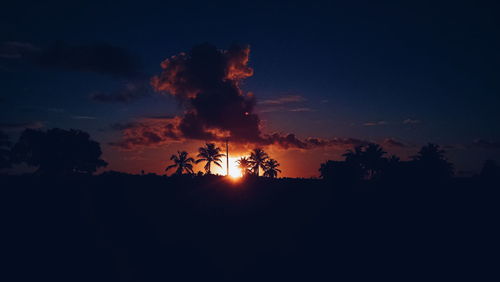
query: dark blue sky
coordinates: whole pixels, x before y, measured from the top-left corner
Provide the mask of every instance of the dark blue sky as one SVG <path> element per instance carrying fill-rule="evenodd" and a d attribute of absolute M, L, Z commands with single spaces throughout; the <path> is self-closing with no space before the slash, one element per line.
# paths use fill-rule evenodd
<path fill-rule="evenodd" d="M 120 138 L 120 133 L 110 129 L 110 125 L 153 116 L 178 114 L 183 112 L 173 98 L 142 88 L 152 76 L 161 73 L 160 62 L 173 55 L 188 51 L 196 44 L 207 42 L 225 50 L 234 42 L 251 45 L 250 64 L 255 74 L 244 81 L 242 88 L 255 94 L 259 102 L 256 110 L 263 122 L 264 132 L 294 132 L 298 137 L 357 138 L 380 142 L 390 137 L 413 148 L 427 142 L 435 142 L 453 148 L 452 157 L 465 170 L 478 166 L 487 157 L 498 159 L 500 143 L 499 121 L 500 87 L 500 45 L 498 7 L 494 2 L 461 1 L 345 1 L 277 3 L 222 2 L 190 3 L 186 1 L 153 3 L 146 1 L 75 2 L 38 1 L 31 3 L 4 3 L 0 13 L 0 88 L 1 126 L 13 137 L 22 126 L 78 128 L 88 131 L 103 144 Z M 101 102 L 89 97 L 97 94 L 123 93 L 128 84 L 135 96 L 126 102 Z M 66 56 L 85 54 L 97 62 L 86 64 L 76 60 L 66 63 L 67 56 L 58 57 L 47 51 L 62 45 L 68 50 Z M 118 50 L 131 62 L 121 65 L 112 59 L 102 58 Z M 31 57 L 44 53 L 45 62 Z M 119 72 L 128 66 L 134 74 Z"/>

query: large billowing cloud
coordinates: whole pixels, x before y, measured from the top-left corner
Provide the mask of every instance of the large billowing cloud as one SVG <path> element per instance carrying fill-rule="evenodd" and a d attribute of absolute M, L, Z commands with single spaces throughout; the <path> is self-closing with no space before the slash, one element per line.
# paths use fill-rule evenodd
<path fill-rule="evenodd" d="M 160 64 L 163 70 L 159 75 L 152 77 L 152 85 L 155 90 L 173 96 L 180 101 L 185 109 L 185 113 L 180 122 L 179 129 L 185 137 L 193 139 L 208 139 L 228 137 L 234 142 L 262 142 L 259 117 L 253 112 L 256 102 L 254 96 L 250 93 L 245 93 L 240 87 L 242 80 L 253 75 L 253 70 L 248 65 L 250 50 L 248 46 L 233 45 L 229 50 L 220 50 L 209 44 L 197 45 L 188 53 L 182 53 L 165 60 Z M 216 136 L 212 131 L 217 131 Z"/>
<path fill-rule="evenodd" d="M 340 138 L 329 139 L 309 138 L 301 140 L 293 134 L 265 134 L 261 132 L 261 122 L 259 117 L 254 111 L 256 100 L 255 96 L 242 90 L 240 86 L 245 79 L 253 75 L 253 69 L 248 66 L 250 50 L 249 46 L 232 45 L 228 50 L 221 50 L 209 44 L 203 44 L 194 47 L 187 53 L 181 53 L 164 60 L 161 64 L 162 72 L 152 78 L 151 83 L 155 91 L 175 97 L 183 108 L 184 112 L 182 116 L 160 120 L 143 119 L 122 129 L 123 135 L 122 141 L 111 144 L 127 149 L 132 149 L 138 146 L 155 146 L 164 144 L 170 141 L 189 139 L 209 141 L 220 141 L 228 138 L 234 144 L 251 144 L 260 146 L 275 145 L 284 149 L 294 148 L 303 149 L 332 146 L 350 147 L 354 145 L 366 144 L 366 141 L 349 138 L 344 139 Z M 305 98 L 294 96 L 278 102 L 283 103 Z"/>

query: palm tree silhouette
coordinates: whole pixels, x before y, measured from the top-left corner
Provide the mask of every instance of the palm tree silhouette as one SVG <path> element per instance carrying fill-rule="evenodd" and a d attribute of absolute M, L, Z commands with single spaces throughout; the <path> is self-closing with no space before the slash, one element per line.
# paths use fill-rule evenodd
<path fill-rule="evenodd" d="M 373 143 L 369 143 L 365 148 L 363 155 L 363 159 L 362 159 L 364 167 L 366 170 L 369 178 L 371 179 L 383 169 L 385 162 L 385 158 L 383 157 L 386 153 L 380 145 Z"/>
<path fill-rule="evenodd" d="M 222 162 L 220 158 L 225 156 L 226 155 L 219 152 L 222 150 L 213 143 L 206 143 L 205 147 L 200 147 L 198 150 L 199 154 L 196 156 L 200 159 L 197 159 L 195 163 L 206 162 L 204 168 L 207 174 L 211 174 L 211 165 L 212 163 L 222 168 L 221 162 Z"/>
<path fill-rule="evenodd" d="M 280 172 L 282 171 L 276 167 L 278 167 L 281 165 L 274 159 L 268 159 L 264 164 L 265 167 L 264 172 L 264 176 L 268 177 L 273 178 L 277 177 L 279 171 Z"/>
<path fill-rule="evenodd" d="M 453 164 L 448 161 L 445 156 L 445 150 L 440 149 L 439 145 L 429 143 L 422 147 L 416 156 L 412 156 L 413 161 L 416 165 L 419 172 L 422 176 L 426 177 L 437 178 L 435 179 L 451 177 L 453 174 Z"/>
<path fill-rule="evenodd" d="M 348 149 L 342 156 L 344 156 L 347 163 L 348 162 L 359 163 L 362 157 L 363 151 L 363 146 L 357 146 L 353 149 L 355 150 Z"/>
<path fill-rule="evenodd" d="M 236 161 L 236 162 L 238 165 L 238 167 L 241 171 L 243 176 L 245 176 L 249 174 L 252 166 L 252 162 L 249 158 L 245 157 L 241 157 L 241 158 Z"/>
<path fill-rule="evenodd" d="M 196 162 L 192 159 L 194 158 L 188 157 L 188 153 L 185 151 L 178 151 L 176 156 L 175 154 L 171 156 L 170 161 L 171 159 L 174 163 L 166 168 L 165 171 L 167 171 L 173 168 L 177 167 L 175 174 L 180 175 L 185 171 L 192 174 L 193 172 L 193 167 L 192 163 Z"/>
<path fill-rule="evenodd" d="M 384 156 L 386 153 L 379 144 L 371 143 L 365 146 L 358 146 L 353 149 L 355 150 L 349 150 L 343 155 L 346 159 L 346 162 L 362 167 L 361 168 L 364 172 L 365 176 L 370 179 L 379 173 L 383 168 L 386 162 Z"/>
<path fill-rule="evenodd" d="M 252 163 L 253 167 L 252 169 L 254 174 L 255 174 L 259 176 L 260 169 L 261 167 L 264 171 L 265 169 L 264 162 L 269 158 L 267 154 L 260 148 L 254 148 L 250 155 L 250 159 Z"/>

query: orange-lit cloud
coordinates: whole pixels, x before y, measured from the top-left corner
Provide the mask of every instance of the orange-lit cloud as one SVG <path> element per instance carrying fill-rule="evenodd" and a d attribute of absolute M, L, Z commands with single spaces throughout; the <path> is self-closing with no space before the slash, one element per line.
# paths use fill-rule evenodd
<path fill-rule="evenodd" d="M 142 119 L 121 128 L 123 136 L 122 140 L 111 144 L 129 150 L 144 147 L 153 147 L 183 140 L 194 140 L 218 142 L 228 139 L 236 149 L 242 151 L 252 147 L 259 146 L 272 147 L 280 150 L 289 149 L 308 150 L 318 148 L 328 148 L 345 149 L 369 143 L 368 141 L 354 138 L 336 138 L 324 139 L 312 137 L 301 139 L 292 133 L 263 133 L 261 120 L 254 110 L 256 103 L 256 98 L 253 94 L 244 92 L 239 85 L 243 80 L 253 75 L 253 69 L 248 66 L 250 51 L 249 46 L 232 45 L 228 50 L 221 50 L 209 44 L 203 44 L 193 47 L 188 53 L 181 53 L 164 60 L 161 64 L 162 72 L 151 79 L 151 84 L 155 91 L 175 97 L 179 101 L 184 110 L 184 115 L 162 119 Z M 275 106 L 293 104 L 293 111 L 310 111 L 311 109 L 295 105 L 306 100 L 302 95 L 285 95 L 273 100 L 264 100 L 261 105 Z"/>

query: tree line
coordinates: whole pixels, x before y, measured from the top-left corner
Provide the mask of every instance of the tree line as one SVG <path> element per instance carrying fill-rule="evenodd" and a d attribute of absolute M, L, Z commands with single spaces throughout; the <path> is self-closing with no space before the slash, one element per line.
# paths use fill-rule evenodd
<path fill-rule="evenodd" d="M 5 133 L 0 132 L 0 169 L 10 168 L 15 164 L 24 164 L 37 168 L 35 174 L 50 175 L 65 175 L 77 173 L 92 174 L 102 167 L 106 167 L 108 163 L 101 158 L 102 152 L 99 143 L 91 139 L 89 134 L 80 130 L 67 130 L 54 128 L 46 130 L 28 129 L 24 130 L 16 143 L 12 144 Z M 387 180 L 398 179 L 422 179 L 445 180 L 451 178 L 454 174 L 454 166 L 445 156 L 445 151 L 438 145 L 430 143 L 424 146 L 413 156 L 407 161 L 402 161 L 395 155 L 389 156 L 379 144 L 371 143 L 348 150 L 343 154 L 344 160 L 340 161 L 329 160 L 321 164 L 319 169 L 320 177 L 329 181 Z M 175 169 L 174 175 L 189 174 L 194 174 L 193 164 L 204 163 L 203 167 L 205 174 L 210 175 L 214 166 L 222 168 L 223 159 L 226 155 L 213 143 L 207 143 L 199 148 L 195 160 L 185 151 L 179 151 L 169 159 L 173 162 L 165 170 Z M 255 148 L 246 156 L 240 157 L 236 162 L 243 176 L 253 175 L 260 176 L 262 170 L 262 176 L 276 178 L 281 171 L 279 162 L 271 157 L 261 148 Z M 492 179 L 500 176 L 500 166 L 493 160 L 486 160 L 480 173 L 480 177 Z"/>
<path fill-rule="evenodd" d="M 410 161 L 401 161 L 400 158 L 394 155 L 388 156 L 381 146 L 371 142 L 370 144 L 359 146 L 347 151 L 343 154 L 344 160 L 340 161 L 329 160 L 321 164 L 319 170 L 321 178 L 328 180 L 343 181 L 374 180 L 421 179 L 421 180 L 430 179 L 437 181 L 443 181 L 451 178 L 454 174 L 454 166 L 445 156 L 445 151 L 438 145 L 431 143 L 426 144 L 418 151 L 416 155 L 410 157 Z M 487 160 L 484 164 L 480 176 L 487 178 L 498 177 L 500 169 L 496 162 L 492 160 Z"/>
<path fill-rule="evenodd" d="M 222 158 L 227 156 L 221 152 L 222 150 L 213 143 L 206 143 L 205 146 L 199 148 L 196 160 L 188 155 L 190 154 L 185 151 L 178 151 L 177 154 L 172 155 L 170 159 L 173 163 L 166 168 L 165 171 L 169 171 L 171 169 L 175 169 L 175 175 L 190 174 L 194 174 L 193 168 L 193 164 L 205 163 L 204 170 L 207 175 L 213 174 L 211 170 L 213 164 L 223 169 L 221 157 Z M 278 167 L 281 165 L 274 159 L 270 158 L 268 154 L 261 148 L 256 148 L 251 151 L 249 156 L 240 157 L 236 162 L 243 176 L 252 175 L 260 176 L 260 168 L 263 172 L 263 176 L 272 178 L 276 178 L 281 171 Z"/>

